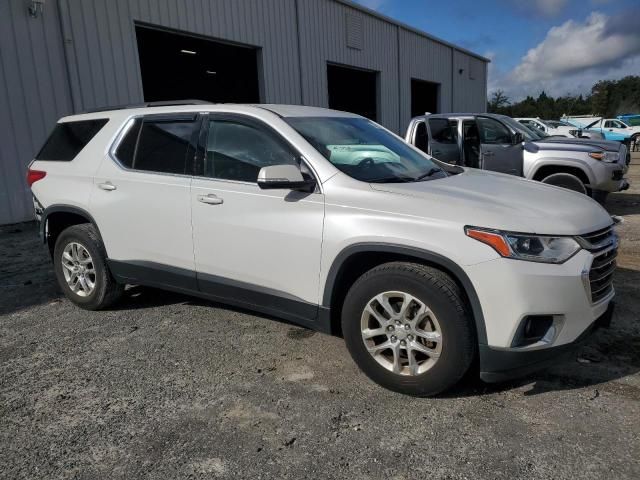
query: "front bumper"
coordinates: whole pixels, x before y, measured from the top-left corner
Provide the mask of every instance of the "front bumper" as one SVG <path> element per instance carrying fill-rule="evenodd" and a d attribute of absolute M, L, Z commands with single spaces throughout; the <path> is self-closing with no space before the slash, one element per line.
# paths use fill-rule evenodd
<path fill-rule="evenodd" d="M 624 176 L 628 173 L 629 166 L 627 150 L 623 148 L 620 159 L 617 163 L 608 163 L 604 162 L 592 163 L 592 168 L 595 178 L 595 182 L 589 186 L 592 189 L 607 192 L 615 192 L 627 190 L 629 187 L 629 180 Z"/>
<path fill-rule="evenodd" d="M 608 328 L 611 322 L 614 310 L 614 303 L 610 302 L 605 312 L 590 325 L 576 340 L 570 343 L 554 347 L 528 351 L 498 350 L 485 345 L 480 345 L 479 353 L 480 359 L 480 378 L 487 383 L 499 382 L 523 376 L 543 368 L 563 357 L 568 355 L 576 350 L 594 331 L 601 327 Z"/>
<path fill-rule="evenodd" d="M 501 258 L 466 267 L 465 270 L 476 291 L 485 321 L 486 343 L 489 347 L 500 349 L 542 349 L 572 343 L 598 318 L 605 312 L 614 295 L 613 289 L 598 297 L 596 302 L 592 302 L 589 273 L 596 257 L 587 250 L 580 250 L 577 254 L 562 264 L 547 264 Z M 522 347 L 518 346 L 514 341 L 517 337 L 518 330 L 524 320 L 532 316 L 553 316 L 554 332 L 542 342 Z"/>

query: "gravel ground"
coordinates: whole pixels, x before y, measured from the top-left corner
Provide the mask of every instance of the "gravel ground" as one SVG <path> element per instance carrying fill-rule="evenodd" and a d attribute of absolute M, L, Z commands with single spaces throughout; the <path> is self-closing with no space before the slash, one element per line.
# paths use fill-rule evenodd
<path fill-rule="evenodd" d="M 620 230 L 623 242 L 616 282 L 618 309 L 611 329 L 597 332 L 576 355 L 546 371 L 520 381 L 490 386 L 471 382 L 442 398 L 414 399 L 383 390 L 364 378 L 352 362 L 341 340 L 270 319 L 191 298 L 150 289 L 134 288 L 119 308 L 105 312 L 85 312 L 71 305 L 55 287 L 52 268 L 31 223 L 0 228 L 0 478 L 343 478 L 370 479 L 449 478 L 640 479 L 640 323 L 640 162 L 632 168 L 633 190 L 611 196 L 608 208 L 626 219 Z"/>

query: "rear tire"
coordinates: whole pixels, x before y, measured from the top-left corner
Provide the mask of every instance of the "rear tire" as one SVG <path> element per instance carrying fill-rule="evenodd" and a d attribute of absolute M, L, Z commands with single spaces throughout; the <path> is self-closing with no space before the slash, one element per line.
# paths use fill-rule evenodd
<path fill-rule="evenodd" d="M 458 383 L 469 369 L 476 355 L 477 344 L 474 326 L 459 287 L 448 275 L 437 269 L 423 265 L 403 262 L 393 262 L 380 265 L 361 276 L 353 285 L 346 296 L 342 311 L 342 328 L 347 348 L 359 368 L 373 381 L 390 390 L 414 396 L 431 396 L 443 392 Z"/>
<path fill-rule="evenodd" d="M 556 186 L 564 188 L 584 194 L 587 194 L 587 189 L 585 185 L 577 176 L 567 173 L 556 173 L 548 176 L 542 179 L 541 182 L 547 184 Z"/>
<path fill-rule="evenodd" d="M 124 292 L 124 286 L 117 283 L 108 269 L 106 252 L 103 244 L 94 226 L 90 224 L 80 224 L 68 228 L 61 232 L 56 241 L 53 255 L 54 269 L 59 284 L 67 298 L 75 304 L 86 310 L 99 310 L 107 308 L 121 298 Z"/>

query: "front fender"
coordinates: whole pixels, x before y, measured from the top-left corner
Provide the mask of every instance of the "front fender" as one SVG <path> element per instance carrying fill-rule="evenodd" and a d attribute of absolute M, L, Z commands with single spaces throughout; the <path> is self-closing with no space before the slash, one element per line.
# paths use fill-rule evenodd
<path fill-rule="evenodd" d="M 529 172 L 527 172 L 526 178 L 533 179 L 541 168 L 546 166 L 563 167 L 576 168 L 580 170 L 585 174 L 589 181 L 589 184 L 597 184 L 595 172 L 586 161 L 564 157 L 545 157 L 534 162 Z"/>
<path fill-rule="evenodd" d="M 457 281 L 467 296 L 472 310 L 479 344 L 487 345 L 487 338 L 484 315 L 477 293 L 471 281 L 463 269 L 453 261 L 439 254 L 427 250 L 395 244 L 378 242 L 365 242 L 351 245 L 343 249 L 334 259 L 329 269 L 324 286 L 322 306 L 330 310 L 332 296 L 342 268 L 351 256 L 360 253 L 390 253 L 418 259 L 433 265 L 448 273 Z"/>

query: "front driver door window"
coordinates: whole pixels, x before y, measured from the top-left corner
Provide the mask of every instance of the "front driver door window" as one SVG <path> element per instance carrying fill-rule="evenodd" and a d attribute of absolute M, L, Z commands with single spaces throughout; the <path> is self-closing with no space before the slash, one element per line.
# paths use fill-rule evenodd
<path fill-rule="evenodd" d="M 200 156 L 193 181 L 191 196 L 193 216 L 194 252 L 199 288 L 208 294 L 225 296 L 242 304 L 253 304 L 303 318 L 313 317 L 317 313 L 321 246 L 324 211 L 324 196 L 319 192 L 305 193 L 288 190 L 261 190 L 256 182 L 260 167 L 279 164 L 299 164 L 301 158 L 280 134 L 258 121 L 243 116 L 211 114 L 201 135 Z"/>
<path fill-rule="evenodd" d="M 478 116 L 476 120 L 478 126 L 481 145 L 481 168 L 489 170 L 521 176 L 523 163 L 523 149 L 521 144 L 513 144 L 513 137 L 511 131 L 502 123 L 494 118 Z"/>

